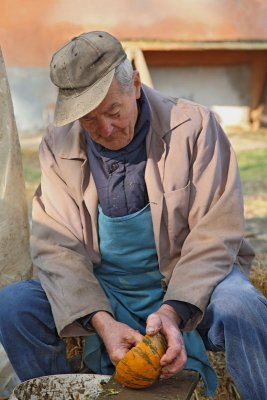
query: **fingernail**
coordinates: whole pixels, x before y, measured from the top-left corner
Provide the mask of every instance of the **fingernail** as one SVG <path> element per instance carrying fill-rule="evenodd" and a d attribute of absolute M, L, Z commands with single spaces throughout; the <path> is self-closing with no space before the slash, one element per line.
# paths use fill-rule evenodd
<path fill-rule="evenodd" d="M 146 331 L 148 334 L 152 334 L 155 333 L 155 329 L 153 328 L 147 328 Z"/>

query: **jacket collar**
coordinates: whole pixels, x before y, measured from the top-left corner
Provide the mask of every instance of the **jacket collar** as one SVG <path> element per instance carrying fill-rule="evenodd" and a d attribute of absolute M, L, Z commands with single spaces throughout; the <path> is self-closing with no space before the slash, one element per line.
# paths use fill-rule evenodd
<path fill-rule="evenodd" d="M 74 122 L 59 128 L 55 128 L 55 149 L 56 153 L 60 158 L 73 159 L 79 159 L 84 160 L 87 158 L 86 153 L 86 142 L 83 129 L 80 124 L 78 120 Z"/>
<path fill-rule="evenodd" d="M 190 120 L 190 118 L 182 107 L 179 109 L 179 113 L 175 112 L 173 113 L 174 108 L 179 104 L 179 100 L 171 97 L 164 96 L 159 92 L 146 86 L 147 85 L 142 85 L 144 91 L 147 97 L 149 103 L 151 115 L 152 126 L 152 130 L 158 134 L 162 138 L 180 125 Z"/>

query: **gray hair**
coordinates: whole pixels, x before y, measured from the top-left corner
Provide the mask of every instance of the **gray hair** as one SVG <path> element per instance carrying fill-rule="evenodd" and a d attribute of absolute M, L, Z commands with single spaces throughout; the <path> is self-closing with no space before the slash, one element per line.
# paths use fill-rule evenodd
<path fill-rule="evenodd" d="M 126 92 L 130 93 L 132 91 L 133 87 L 132 82 L 133 84 L 133 69 L 132 64 L 128 58 L 126 58 L 123 62 L 116 67 L 115 72 L 115 77 L 119 83 L 121 88 L 122 92 Z"/>

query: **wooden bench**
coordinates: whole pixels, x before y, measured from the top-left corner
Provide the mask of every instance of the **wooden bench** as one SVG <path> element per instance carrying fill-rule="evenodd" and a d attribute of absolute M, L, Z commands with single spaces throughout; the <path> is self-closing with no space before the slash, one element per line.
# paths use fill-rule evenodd
<path fill-rule="evenodd" d="M 189 400 L 191 397 L 199 381 L 199 374 L 194 371 L 183 370 L 173 377 L 169 379 L 160 381 L 148 388 L 144 389 L 130 389 L 123 387 L 112 377 L 107 384 L 104 385 L 104 389 L 97 398 L 97 400 L 106 400 L 114 396 L 114 400 L 185 400 Z"/>

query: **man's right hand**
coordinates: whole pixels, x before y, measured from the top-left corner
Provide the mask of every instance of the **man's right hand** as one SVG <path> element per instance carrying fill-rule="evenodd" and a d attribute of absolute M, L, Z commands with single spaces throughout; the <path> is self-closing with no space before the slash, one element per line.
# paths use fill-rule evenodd
<path fill-rule="evenodd" d="M 143 338 L 139 331 L 133 329 L 127 325 L 123 323 L 117 321 L 108 313 L 104 311 L 100 311 L 93 315 L 91 320 L 91 324 L 98 334 L 102 339 L 104 343 L 110 358 L 113 364 L 116 365 L 119 361 L 131 348 L 139 343 Z"/>

